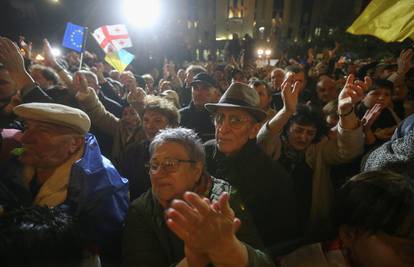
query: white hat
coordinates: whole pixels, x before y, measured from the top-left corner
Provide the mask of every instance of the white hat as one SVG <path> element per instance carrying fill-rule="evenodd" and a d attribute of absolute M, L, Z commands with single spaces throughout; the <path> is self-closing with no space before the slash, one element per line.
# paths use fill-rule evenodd
<path fill-rule="evenodd" d="M 80 133 L 85 134 L 89 131 L 91 124 L 90 120 L 87 114 L 80 109 L 74 108 L 64 105 L 52 103 L 38 103 L 34 102 L 32 103 L 22 104 L 17 106 L 13 109 L 14 113 L 18 116 L 25 119 L 35 120 L 59 125 L 65 126 L 74 130 Z"/>

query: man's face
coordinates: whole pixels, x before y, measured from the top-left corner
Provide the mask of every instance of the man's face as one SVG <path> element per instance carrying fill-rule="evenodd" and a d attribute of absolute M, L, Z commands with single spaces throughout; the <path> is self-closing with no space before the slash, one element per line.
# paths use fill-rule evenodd
<path fill-rule="evenodd" d="M 215 126 L 215 135 L 217 146 L 220 151 L 227 156 L 233 155 L 242 149 L 245 144 L 251 139 L 256 138 L 257 133 L 260 128 L 260 124 L 255 121 L 249 113 L 241 109 L 235 108 L 218 108 L 214 118 Z"/>
<path fill-rule="evenodd" d="M 290 146 L 294 149 L 298 151 L 302 151 L 308 148 L 316 136 L 317 130 L 315 126 L 306 125 L 302 125 L 295 123 L 294 123 L 289 127 L 288 132 L 288 142 Z"/>
<path fill-rule="evenodd" d="M 43 75 L 40 69 L 34 69 L 31 71 L 31 75 L 35 81 L 35 82 L 39 84 L 39 85 L 42 89 L 46 89 L 53 85 L 53 83 L 52 82 L 47 80 Z"/>
<path fill-rule="evenodd" d="M 275 69 L 277 70 L 273 70 L 271 74 L 271 79 L 272 87 L 273 91 L 277 91 L 281 89 L 281 85 L 284 79 L 285 74 L 283 70 L 279 69 Z"/>
<path fill-rule="evenodd" d="M 51 168 L 58 167 L 67 160 L 68 160 L 71 155 L 76 152 L 79 147 L 79 138 L 83 138 L 80 134 L 76 134 L 71 130 L 64 127 L 38 121 L 30 120 L 25 121 L 25 130 L 22 136 L 21 141 L 25 152 L 20 157 L 20 161 L 25 164 L 39 168 Z"/>
<path fill-rule="evenodd" d="M 345 239 L 343 243 L 348 250 L 349 248 L 351 260 L 355 263 L 355 266 L 362 267 L 405 267 L 414 266 L 414 240 L 407 239 L 393 236 L 384 233 L 372 234 L 365 232 L 358 232 L 350 239 Z"/>
<path fill-rule="evenodd" d="M 8 71 L 6 69 L 2 68 L 1 70 L 0 68 L 0 101 L 3 99 L 13 96 L 16 92 L 16 86 L 14 80 L 12 80 L 10 76 Z"/>
<path fill-rule="evenodd" d="M 320 100 L 324 103 L 328 103 L 330 101 L 335 100 L 338 96 L 338 92 L 337 90 L 335 81 L 329 78 L 324 79 L 318 83 L 317 90 L 317 95 Z"/>
<path fill-rule="evenodd" d="M 214 88 L 209 86 L 206 84 L 199 82 L 198 82 L 192 85 L 192 99 L 196 107 L 204 107 L 204 104 L 213 102 L 215 92 Z"/>
<path fill-rule="evenodd" d="M 391 103 L 391 91 L 387 89 L 383 88 L 377 88 L 379 89 L 369 91 L 363 100 L 364 105 L 369 108 L 373 107 L 376 104 L 380 104 L 384 107 L 388 107 Z"/>
<path fill-rule="evenodd" d="M 137 128 L 138 127 L 140 122 L 140 118 L 138 114 L 134 108 L 130 106 L 123 108 L 122 118 L 121 121 L 125 127 L 132 130 Z"/>
<path fill-rule="evenodd" d="M 137 87 L 137 83 L 136 80 L 134 76 L 131 72 L 127 71 L 120 74 L 120 82 L 126 86 L 128 88 L 135 88 Z"/>
<path fill-rule="evenodd" d="M 256 86 L 255 89 L 257 92 L 260 98 L 260 108 L 266 111 L 269 107 L 271 100 L 271 96 L 269 96 L 267 89 L 265 85 L 258 85 L 260 86 Z"/>
<path fill-rule="evenodd" d="M 154 110 L 146 110 L 148 111 L 144 111 L 143 120 L 143 128 L 147 138 L 151 141 L 159 131 L 160 130 L 166 128 L 168 125 L 168 119 L 162 114 L 161 113 Z"/>

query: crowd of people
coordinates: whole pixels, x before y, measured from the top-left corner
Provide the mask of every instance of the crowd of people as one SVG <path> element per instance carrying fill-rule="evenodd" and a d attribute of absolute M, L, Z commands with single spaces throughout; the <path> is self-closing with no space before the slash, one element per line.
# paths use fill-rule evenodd
<path fill-rule="evenodd" d="M 33 56 L 31 42 L 15 43 L 4 37 L 0 37 L 0 266 L 187 266 L 260 267 L 283 266 L 414 267 L 414 82 L 413 49 L 403 49 L 399 56 L 376 61 L 369 59 L 345 60 L 339 44 L 319 57 L 310 48 L 304 60 L 281 58 L 275 66 L 256 67 L 251 54 L 245 61 L 230 53 L 226 62 L 196 62 L 189 64 L 166 62 L 160 71 L 138 74 L 130 67 L 119 73 L 91 52 L 86 52 L 84 63 L 74 51 L 56 58 L 48 41 L 44 39 L 42 59 Z"/>

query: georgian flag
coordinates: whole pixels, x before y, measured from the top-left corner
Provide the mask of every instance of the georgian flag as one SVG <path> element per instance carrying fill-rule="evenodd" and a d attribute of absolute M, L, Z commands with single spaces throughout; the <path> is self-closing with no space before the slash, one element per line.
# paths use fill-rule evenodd
<path fill-rule="evenodd" d="M 105 53 L 109 53 L 114 52 L 127 47 L 132 47 L 132 43 L 127 30 L 126 26 L 122 24 L 118 24 L 116 25 L 109 25 L 103 26 L 95 30 L 92 34 L 97 41 L 101 47 L 105 52 Z"/>

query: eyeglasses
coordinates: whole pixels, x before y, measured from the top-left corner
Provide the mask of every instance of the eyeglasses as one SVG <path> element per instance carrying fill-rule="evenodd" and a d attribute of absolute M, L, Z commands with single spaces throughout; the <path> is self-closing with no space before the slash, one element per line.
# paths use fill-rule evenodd
<path fill-rule="evenodd" d="M 168 173 L 173 173 L 177 171 L 180 163 L 190 163 L 192 164 L 197 162 L 193 160 L 169 159 L 165 159 L 161 161 L 157 160 L 152 160 L 145 166 L 150 169 L 149 170 L 150 173 L 153 174 L 157 172 L 161 169 Z"/>
<path fill-rule="evenodd" d="M 246 117 L 234 115 L 229 115 L 228 118 L 228 123 L 230 127 L 236 129 L 240 129 L 246 122 L 250 121 L 250 119 Z M 223 123 L 226 118 L 226 116 L 225 115 L 221 113 L 216 113 L 213 119 L 215 125 L 219 125 L 223 124 Z"/>

